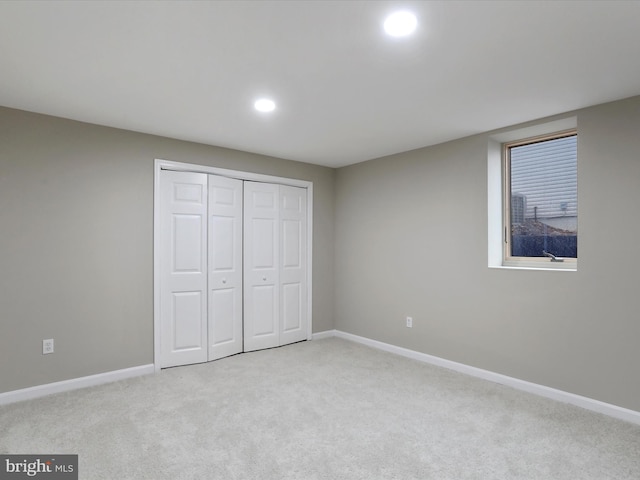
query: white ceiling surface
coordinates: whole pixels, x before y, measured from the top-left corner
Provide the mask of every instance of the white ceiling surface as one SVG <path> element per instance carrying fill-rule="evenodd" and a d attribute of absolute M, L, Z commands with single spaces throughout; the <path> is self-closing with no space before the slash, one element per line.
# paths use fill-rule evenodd
<path fill-rule="evenodd" d="M 640 94 L 640 1 L 518 1 L 419 2 L 384 1 L 265 1 L 81 2 L 0 2 L 0 105 L 105 125 L 334 167 L 338 167 L 608 101 Z M 384 16 L 398 7 L 414 10 L 420 23 L 414 36 L 401 39 L 386 37 L 381 29 Z M 271 115 L 255 113 L 252 106 L 255 97 L 271 96 L 279 106 Z"/>

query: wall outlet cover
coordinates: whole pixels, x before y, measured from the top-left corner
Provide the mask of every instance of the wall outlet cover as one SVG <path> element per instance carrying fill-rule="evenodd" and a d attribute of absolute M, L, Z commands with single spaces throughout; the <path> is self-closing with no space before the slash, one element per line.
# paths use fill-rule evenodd
<path fill-rule="evenodd" d="M 42 343 L 42 351 L 43 355 L 45 354 L 49 354 L 54 353 L 54 340 L 52 339 L 44 339 Z"/>

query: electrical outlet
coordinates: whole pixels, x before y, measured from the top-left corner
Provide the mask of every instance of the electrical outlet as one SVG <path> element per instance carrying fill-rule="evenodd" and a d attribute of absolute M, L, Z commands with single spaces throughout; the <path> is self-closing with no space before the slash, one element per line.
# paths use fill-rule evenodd
<path fill-rule="evenodd" d="M 412 317 L 406 317 L 406 324 L 407 328 L 412 328 L 413 324 L 413 320 Z"/>
<path fill-rule="evenodd" d="M 54 339 L 44 339 L 42 343 L 42 355 L 54 353 Z"/>

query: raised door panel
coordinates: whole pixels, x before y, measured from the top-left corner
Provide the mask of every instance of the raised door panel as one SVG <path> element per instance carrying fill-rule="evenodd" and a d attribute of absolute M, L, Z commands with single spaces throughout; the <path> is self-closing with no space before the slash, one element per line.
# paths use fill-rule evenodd
<path fill-rule="evenodd" d="M 160 268 L 161 298 L 160 302 L 161 346 L 161 366 L 166 367 L 207 361 L 207 301 L 206 297 L 207 281 L 206 217 L 207 203 L 207 178 L 205 174 L 163 171 L 160 178 L 161 199 L 160 214 L 161 237 L 160 241 L 161 259 Z"/>
<path fill-rule="evenodd" d="M 295 332 L 302 329 L 301 321 L 303 317 L 303 313 L 301 309 L 302 305 L 302 292 L 300 283 L 282 284 L 282 318 L 283 316 L 282 333 L 288 333 Z"/>
<path fill-rule="evenodd" d="M 243 227 L 242 223 L 243 209 L 243 182 L 240 180 L 210 175 L 209 181 L 209 297 L 208 316 L 209 360 L 213 360 L 241 352 L 243 348 L 243 280 L 242 261 Z"/>
<path fill-rule="evenodd" d="M 188 292 L 174 292 L 172 296 L 172 311 L 171 320 L 173 328 L 173 336 L 172 352 L 187 351 L 201 348 L 201 341 L 203 334 L 203 325 L 200 320 L 203 314 L 202 307 L 202 294 L 198 291 L 192 291 Z"/>
<path fill-rule="evenodd" d="M 276 311 L 277 293 L 274 285 L 254 285 L 251 289 L 250 295 L 252 299 L 250 312 L 253 318 L 252 327 L 252 337 L 258 341 L 266 337 L 270 337 L 277 333 L 278 322 L 275 316 Z"/>

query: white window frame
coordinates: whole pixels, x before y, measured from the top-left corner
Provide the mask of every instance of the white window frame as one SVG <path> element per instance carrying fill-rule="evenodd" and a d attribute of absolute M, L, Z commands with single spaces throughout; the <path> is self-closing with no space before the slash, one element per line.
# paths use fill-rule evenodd
<path fill-rule="evenodd" d="M 577 271 L 577 259 L 566 259 L 562 262 L 554 262 L 546 258 L 520 257 L 510 257 L 505 240 L 508 236 L 508 228 L 510 228 L 510 202 L 506 197 L 508 189 L 504 184 L 509 180 L 506 174 L 504 153 L 505 145 L 525 140 L 527 141 L 551 136 L 562 132 L 577 131 L 577 120 L 574 116 L 567 118 L 497 133 L 489 137 L 487 170 L 488 178 L 488 264 L 490 268 L 561 271 Z"/>

